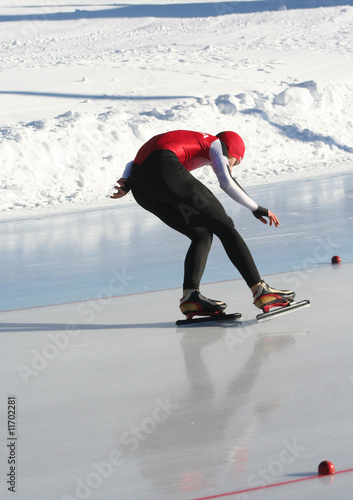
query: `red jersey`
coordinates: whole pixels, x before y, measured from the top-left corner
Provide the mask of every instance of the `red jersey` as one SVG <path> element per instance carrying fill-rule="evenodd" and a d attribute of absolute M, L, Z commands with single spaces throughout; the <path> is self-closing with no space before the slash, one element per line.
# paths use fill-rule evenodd
<path fill-rule="evenodd" d="M 141 164 L 150 153 L 157 150 L 168 150 L 173 152 L 178 158 L 180 162 L 186 169 L 190 171 L 200 167 L 211 163 L 210 152 L 211 143 L 220 139 L 210 134 L 193 131 L 181 130 L 177 130 L 157 135 L 153 137 L 142 146 L 134 159 L 134 163 Z"/>

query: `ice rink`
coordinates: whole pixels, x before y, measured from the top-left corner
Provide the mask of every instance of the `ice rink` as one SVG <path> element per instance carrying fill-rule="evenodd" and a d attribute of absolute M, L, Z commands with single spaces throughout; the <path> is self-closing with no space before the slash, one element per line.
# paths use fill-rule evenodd
<path fill-rule="evenodd" d="M 353 262 L 353 174 L 333 175 L 327 177 L 260 186 L 248 190 L 254 200 L 278 214 L 282 225 L 277 229 L 262 225 L 246 210 L 225 197 L 220 197 L 251 250 L 264 278 L 273 286 L 295 289 L 298 300 L 310 299 L 312 307 L 262 323 L 257 324 L 249 290 L 229 262 L 219 242 L 214 241 L 204 279 L 203 294 L 228 302 L 228 312 L 243 312 L 243 322 L 177 328 L 184 255 L 189 242 L 134 204 L 112 203 L 112 208 L 28 219 L 4 221 L 0 223 L 2 272 L 0 277 L 1 381 L 1 498 L 23 500 L 201 500 L 226 498 L 239 500 L 266 499 L 350 500 L 353 475 L 353 336 L 351 317 Z M 317 466 L 323 460 L 331 460 L 337 469 L 334 476 L 318 477 Z M 331 266 L 331 256 L 340 255 L 343 263 Z"/>

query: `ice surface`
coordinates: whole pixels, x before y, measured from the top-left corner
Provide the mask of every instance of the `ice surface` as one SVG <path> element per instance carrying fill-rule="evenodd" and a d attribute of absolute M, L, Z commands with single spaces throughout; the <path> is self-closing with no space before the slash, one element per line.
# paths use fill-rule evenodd
<path fill-rule="evenodd" d="M 1 300 L 8 308 L 29 305 L 33 308 L 1 312 L 1 398 L 4 423 L 7 396 L 17 396 L 16 496 L 19 500 L 126 499 L 153 500 L 190 500 L 212 497 L 245 500 L 254 498 L 281 499 L 341 500 L 350 494 L 352 472 L 339 473 L 333 478 L 317 478 L 317 465 L 326 458 L 334 462 L 337 472 L 353 468 L 351 457 L 353 394 L 351 306 L 352 258 L 352 174 L 280 186 L 257 187 L 256 196 L 267 200 L 283 221 L 279 229 L 267 228 L 254 219 L 246 220 L 247 212 L 231 208 L 233 217 L 244 224 L 244 235 L 259 259 L 268 282 L 276 287 L 295 287 L 298 299 L 310 298 L 311 307 L 259 325 L 254 319 L 257 312 L 245 284 L 228 270 L 223 274 L 226 261 L 222 248 L 215 245 L 203 294 L 227 301 L 229 312 L 242 311 L 244 318 L 242 324 L 177 328 L 179 289 L 184 242 L 137 207 L 2 223 L 1 239 L 9 244 L 1 259 L 15 276 L 7 299 L 4 287 L 9 276 L 3 275 Z M 1 461 L 2 498 L 12 498 L 5 485 L 8 463 Z M 341 255 L 343 264 L 334 266 L 330 264 L 331 253 Z M 2 425 L 3 450 L 7 451 L 7 424 Z M 77 300 L 68 304 L 34 307 L 56 301 Z M 289 484 L 258 490 L 252 489 L 284 482 Z"/>
<path fill-rule="evenodd" d="M 0 310 L 53 304 L 164 289 L 180 288 L 182 283 L 183 263 L 189 240 L 165 226 L 154 216 L 143 210 L 134 203 L 109 209 L 8 221 L 0 225 L 0 257 L 3 267 L 0 279 Z M 353 174 L 340 175 L 255 187 L 248 192 L 261 206 L 267 206 L 278 215 L 282 225 L 277 229 L 259 223 L 247 209 L 238 205 L 225 195 L 220 198 L 253 253 L 261 274 L 293 271 L 288 286 L 294 288 L 298 279 L 309 279 L 312 268 L 329 264 L 332 255 L 339 254 L 344 262 L 353 261 Z M 231 280 L 241 277 L 226 257 L 219 241 L 215 238 L 204 277 L 203 283 Z"/>

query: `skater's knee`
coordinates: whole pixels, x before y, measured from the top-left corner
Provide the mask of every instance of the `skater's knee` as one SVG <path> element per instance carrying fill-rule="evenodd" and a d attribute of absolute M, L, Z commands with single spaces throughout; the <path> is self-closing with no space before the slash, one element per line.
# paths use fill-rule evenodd
<path fill-rule="evenodd" d="M 189 228 L 186 234 L 193 241 L 211 241 L 212 239 L 212 235 L 209 230 L 203 227 L 191 227 L 193 228 Z"/>
<path fill-rule="evenodd" d="M 224 216 L 220 218 L 218 217 L 210 217 L 208 223 L 208 229 L 213 233 L 218 236 L 218 237 L 224 233 L 231 231 L 231 232 L 236 231 L 235 228 L 233 220 L 227 215 Z"/>

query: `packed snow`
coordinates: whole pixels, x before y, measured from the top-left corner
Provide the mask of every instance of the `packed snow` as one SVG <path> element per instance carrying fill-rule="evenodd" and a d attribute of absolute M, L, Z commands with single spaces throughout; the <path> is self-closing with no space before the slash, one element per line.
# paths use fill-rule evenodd
<path fill-rule="evenodd" d="M 74 0 L 45 2 L 35 0 L 20 0 L 14 4 L 10 2 L 0 5 L 0 166 L 0 215 L 1 219 L 92 207 L 131 203 L 131 194 L 118 202 L 109 199 L 115 181 L 143 143 L 155 134 L 174 129 L 192 129 L 215 134 L 223 130 L 234 130 L 244 137 L 247 149 L 246 156 L 237 173 L 238 180 L 246 186 L 353 170 L 353 2 L 320 0 L 219 2 L 215 3 L 156 0 L 151 4 L 129 1 L 119 4 L 88 0 L 80 6 Z M 219 190 L 212 168 L 207 167 L 193 173 L 215 191 Z"/>

